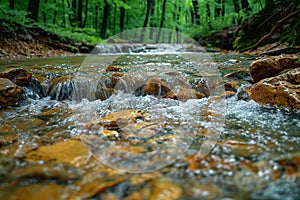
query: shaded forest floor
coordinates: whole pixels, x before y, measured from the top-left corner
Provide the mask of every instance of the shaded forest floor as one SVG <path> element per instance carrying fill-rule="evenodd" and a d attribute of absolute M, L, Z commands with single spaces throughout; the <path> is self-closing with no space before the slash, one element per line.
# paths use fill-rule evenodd
<path fill-rule="evenodd" d="M 74 55 L 78 53 L 89 53 L 95 46 L 91 44 L 81 43 L 76 43 L 72 40 L 68 38 L 59 36 L 55 34 L 38 27 L 26 27 L 21 25 L 14 22 L 0 21 L 0 58 L 1 60 L 5 59 L 6 60 L 28 58 L 39 57 L 62 56 L 67 56 Z"/>

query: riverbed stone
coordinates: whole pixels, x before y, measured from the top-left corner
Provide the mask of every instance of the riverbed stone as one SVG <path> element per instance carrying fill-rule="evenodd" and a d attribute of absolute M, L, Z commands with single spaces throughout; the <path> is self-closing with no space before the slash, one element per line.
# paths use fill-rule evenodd
<path fill-rule="evenodd" d="M 199 99 L 204 98 L 207 96 L 203 93 L 201 93 L 194 89 L 185 89 L 187 90 L 183 90 L 177 93 L 176 94 L 171 91 L 171 92 L 166 93 L 163 97 L 164 98 L 168 98 L 185 102 L 190 99 Z"/>
<path fill-rule="evenodd" d="M 14 83 L 8 79 L 4 78 L 0 78 L 0 107 L 10 106 L 12 105 L 16 105 L 19 99 L 22 92 L 22 88 Z"/>
<path fill-rule="evenodd" d="M 149 198 L 151 200 L 173 200 L 178 199 L 181 197 L 183 192 L 181 187 L 176 183 L 173 182 L 169 179 L 162 179 L 164 178 L 154 181 L 152 184 L 151 190 Z"/>
<path fill-rule="evenodd" d="M 299 59 L 296 57 L 287 57 L 278 56 L 274 57 L 269 57 L 262 59 L 257 60 L 252 63 L 249 68 L 250 72 L 251 75 L 255 83 L 263 79 L 271 77 L 276 75 L 280 72 L 286 69 L 294 68 L 299 65 L 295 62 Z"/>
<path fill-rule="evenodd" d="M 32 74 L 26 70 L 21 68 L 13 68 L 15 69 L 10 69 L 0 72 L 0 78 L 6 78 L 12 81 L 13 82 L 17 85 L 22 86 L 27 85 L 31 82 L 32 78 Z"/>
<path fill-rule="evenodd" d="M 41 146 L 34 150 L 27 153 L 26 157 L 25 155 L 25 160 L 32 162 L 42 161 L 47 162 L 56 162 L 70 164 L 74 164 L 74 160 L 75 160 L 79 157 L 86 156 L 88 153 L 86 149 L 82 143 L 79 139 L 71 139 L 66 141 L 57 143 L 53 145 L 49 146 Z"/>
<path fill-rule="evenodd" d="M 157 95 L 161 96 L 171 91 L 169 87 L 166 82 L 159 80 L 161 79 L 155 78 L 151 78 L 145 85 L 145 93 L 149 95 L 153 95 L 157 96 Z"/>
<path fill-rule="evenodd" d="M 128 125 L 128 124 L 135 123 L 139 120 L 148 121 L 151 119 L 150 114 L 142 110 L 123 110 L 117 112 L 111 113 L 102 118 L 97 119 L 91 122 L 86 125 L 86 129 L 90 129 L 88 130 L 94 129 L 98 129 L 101 127 L 113 130 L 117 129 L 122 128 Z"/>
<path fill-rule="evenodd" d="M 288 107 L 292 109 L 300 109 L 300 68 L 297 68 L 282 74 L 275 77 L 264 79 L 257 83 L 250 89 L 248 91 L 250 98 L 261 104 L 269 104 L 273 106 L 277 106 L 282 108 L 284 107 Z"/>

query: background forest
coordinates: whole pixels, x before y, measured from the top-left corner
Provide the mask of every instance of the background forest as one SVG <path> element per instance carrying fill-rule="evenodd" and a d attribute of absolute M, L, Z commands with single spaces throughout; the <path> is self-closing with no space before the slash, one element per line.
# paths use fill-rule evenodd
<path fill-rule="evenodd" d="M 23 25 L 30 26 L 34 25 L 55 33 L 61 36 L 66 36 L 76 41 L 83 41 L 93 43 L 98 43 L 105 39 L 126 30 L 143 27 L 162 27 L 178 31 L 194 38 L 205 38 L 227 27 L 235 27 L 242 24 L 250 17 L 258 13 L 262 20 L 254 23 L 256 27 L 258 22 L 262 24 L 261 29 L 264 29 L 266 24 L 270 28 L 263 33 L 268 33 L 279 19 L 273 16 L 280 16 L 282 12 L 291 12 L 299 7 L 299 0 L 175 0 L 72 0 L 1 0 L 0 7 L 0 18 L 3 23 L 13 21 Z M 285 10 L 288 6 L 293 4 L 294 9 Z M 268 17 L 271 17 L 269 24 Z"/>

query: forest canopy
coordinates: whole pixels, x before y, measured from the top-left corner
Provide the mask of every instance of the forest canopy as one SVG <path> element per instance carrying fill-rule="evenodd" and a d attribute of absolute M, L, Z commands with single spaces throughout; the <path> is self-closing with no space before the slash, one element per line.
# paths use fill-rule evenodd
<path fill-rule="evenodd" d="M 300 0 L 2 0 L 0 4 L 0 17 L 1 21 L 14 21 L 26 25 L 36 25 L 61 35 L 69 36 L 72 35 L 76 37 L 76 33 L 80 40 L 85 40 L 89 42 L 97 42 L 130 29 L 145 27 L 160 27 L 178 31 L 194 38 L 206 37 L 227 27 L 237 26 L 242 24 L 245 20 L 254 15 L 261 12 L 270 13 L 279 8 L 292 3 L 298 5 Z"/>

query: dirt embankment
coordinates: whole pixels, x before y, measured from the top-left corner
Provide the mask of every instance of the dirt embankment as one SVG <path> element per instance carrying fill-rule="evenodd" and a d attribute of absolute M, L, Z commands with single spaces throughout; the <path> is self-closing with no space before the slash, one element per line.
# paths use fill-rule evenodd
<path fill-rule="evenodd" d="M 15 23 L 0 21 L 0 59 L 4 59 L 8 60 L 13 59 L 27 58 L 38 57 L 61 56 L 66 55 L 72 55 L 76 53 L 87 53 L 91 51 L 94 47 L 93 45 L 82 43 L 77 43 L 67 38 L 60 37 L 57 35 L 44 30 L 38 27 L 25 27 Z"/>

